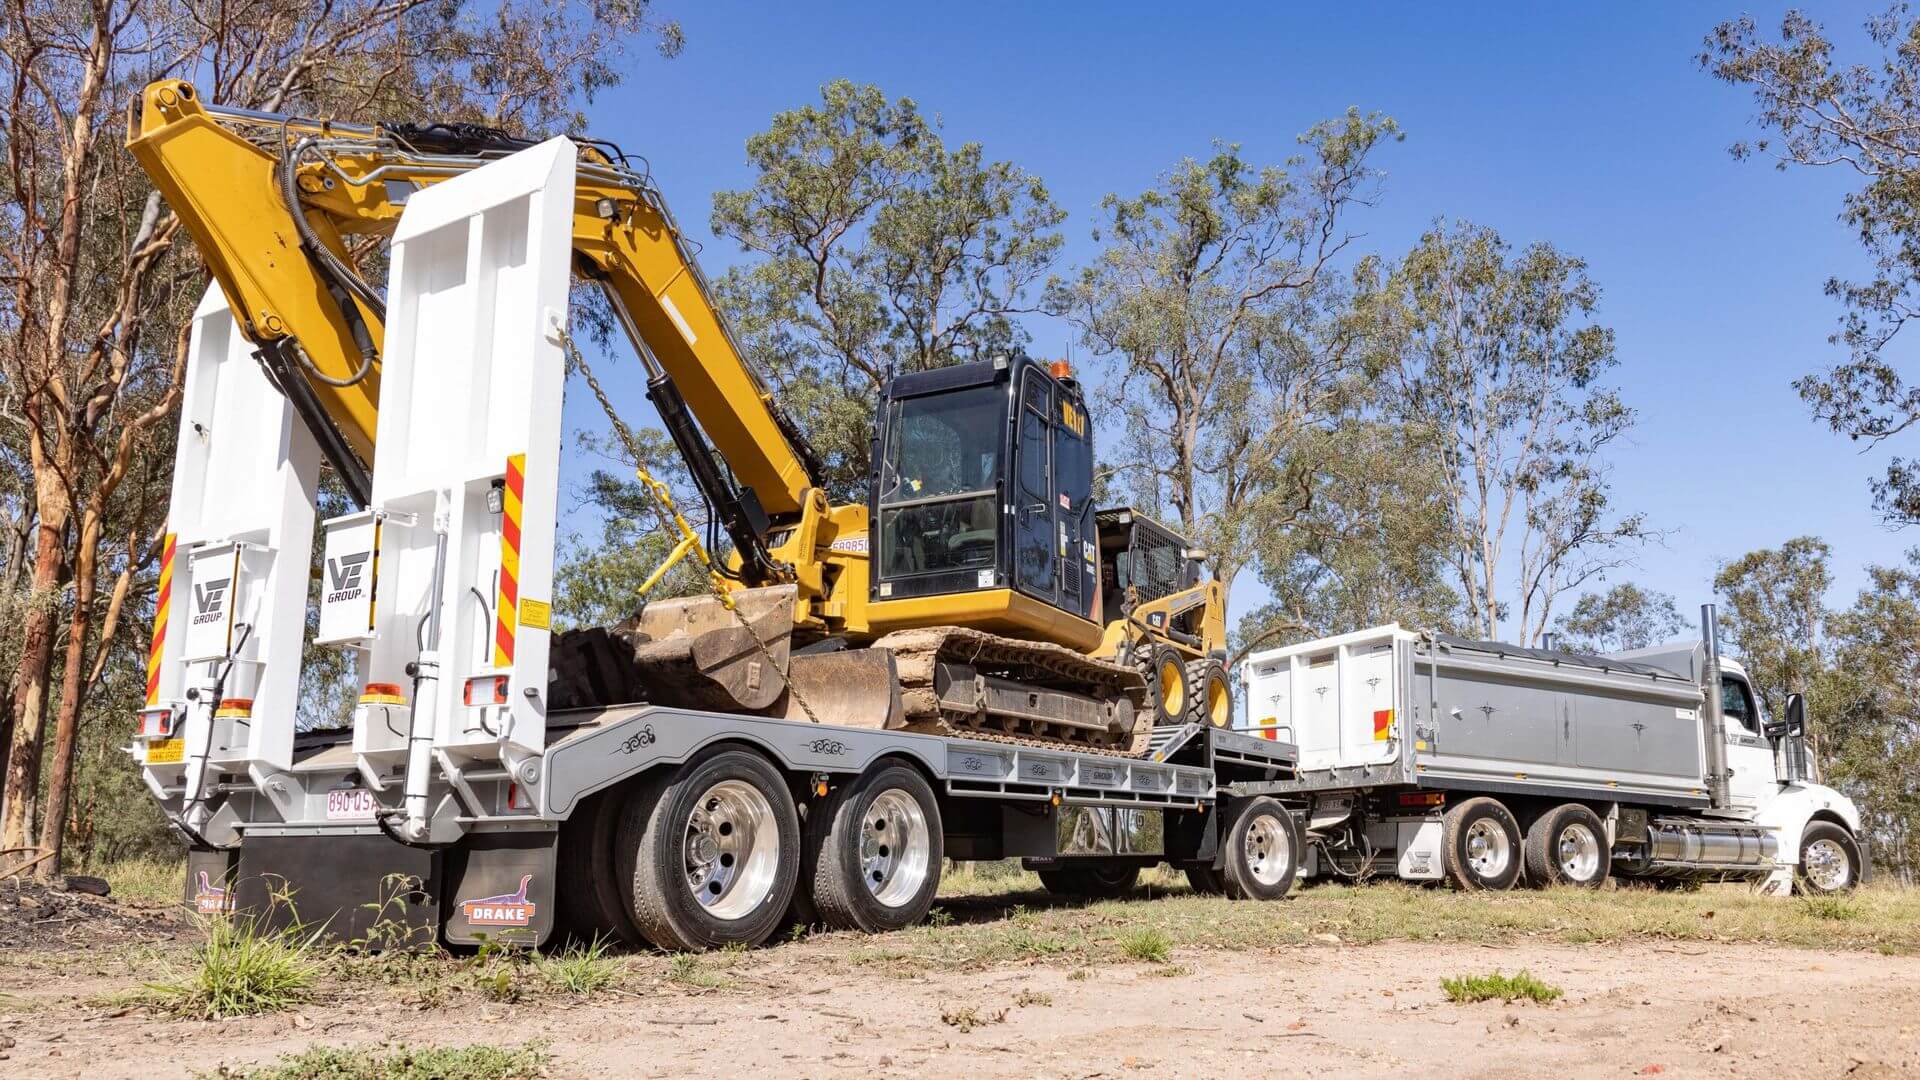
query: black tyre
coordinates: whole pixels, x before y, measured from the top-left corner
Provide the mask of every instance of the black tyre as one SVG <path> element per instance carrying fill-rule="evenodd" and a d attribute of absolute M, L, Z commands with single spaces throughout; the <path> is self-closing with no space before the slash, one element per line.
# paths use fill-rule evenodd
<path fill-rule="evenodd" d="M 1125 895 L 1135 889 L 1140 871 L 1140 866 L 1129 864 L 1079 866 L 1036 871 L 1046 891 L 1058 895 L 1097 899 L 1110 899 Z"/>
<path fill-rule="evenodd" d="M 1224 666 L 1217 660 L 1207 659 L 1189 663 L 1186 668 L 1189 700 L 1186 713 L 1186 723 L 1200 723 L 1219 728 L 1229 728 L 1232 723 L 1232 702 L 1231 689 Z"/>
<path fill-rule="evenodd" d="M 1462 890 L 1508 890 L 1516 884 L 1523 870 L 1522 836 L 1517 821 L 1504 805 L 1492 798 L 1476 797 L 1449 808 L 1443 819 L 1443 858 L 1447 879 Z"/>
<path fill-rule="evenodd" d="M 915 768 L 893 762 L 884 762 L 836 789 L 810 809 L 805 841 L 806 881 L 818 919 L 831 928 L 881 932 L 912 926 L 924 918 L 937 892 L 944 854 L 942 816 L 932 788 Z"/>
<path fill-rule="evenodd" d="M 621 881 L 631 879 L 617 872 L 616 842 L 629 789 L 617 788 L 594 794 L 581 802 L 561 827 L 557 880 L 560 910 L 570 931 L 582 940 L 610 939 L 631 947 L 644 943 L 628 912 Z"/>
<path fill-rule="evenodd" d="M 1187 866 L 1184 872 L 1191 888 L 1196 894 L 1212 896 L 1224 895 L 1226 888 L 1224 875 L 1221 870 L 1208 866 Z"/>
<path fill-rule="evenodd" d="M 1291 887 L 1297 872 L 1302 845 L 1297 823 L 1293 816 L 1282 804 L 1270 797 L 1262 796 L 1247 801 L 1236 808 L 1227 836 L 1221 873 L 1227 896 L 1237 900 L 1275 900 L 1284 897 Z"/>
<path fill-rule="evenodd" d="M 697 950 L 727 944 L 759 945 L 777 929 L 789 906 L 798 878 L 801 845 L 798 814 L 783 777 L 765 759 L 744 750 L 725 750 L 683 765 L 657 788 L 644 788 L 629 799 L 616 841 L 627 881 L 631 882 L 627 906 L 636 926 L 648 941 L 665 950 Z"/>
<path fill-rule="evenodd" d="M 1584 805 L 1569 803 L 1552 808 L 1535 821 L 1527 832 L 1524 844 L 1524 862 L 1529 882 L 1537 886 L 1562 885 L 1597 889 L 1610 876 L 1612 859 L 1604 825 L 1598 815 Z"/>
<path fill-rule="evenodd" d="M 1157 643 L 1145 647 L 1143 657 L 1140 662 L 1146 674 L 1152 699 L 1152 713 L 1154 726 L 1178 725 L 1185 722 L 1190 699 L 1186 663 L 1181 654 L 1169 644 Z"/>
<path fill-rule="evenodd" d="M 1863 861 L 1856 839 L 1844 828 L 1829 821 L 1815 821 L 1808 825 L 1802 835 L 1796 881 L 1801 893 L 1829 895 L 1849 891 L 1860 883 L 1863 875 Z"/>

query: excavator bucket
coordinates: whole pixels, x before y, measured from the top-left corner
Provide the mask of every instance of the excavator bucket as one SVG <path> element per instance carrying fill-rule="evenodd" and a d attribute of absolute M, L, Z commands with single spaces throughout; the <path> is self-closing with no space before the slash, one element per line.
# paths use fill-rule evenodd
<path fill-rule="evenodd" d="M 651 601 L 623 629 L 633 645 L 633 662 L 651 701 L 690 708 L 759 712 L 770 709 L 785 694 L 797 592 L 795 585 L 743 589 L 732 593 L 733 611 L 713 595 Z"/>
<path fill-rule="evenodd" d="M 894 653 L 886 649 L 855 648 L 792 656 L 790 672 L 791 691 L 783 705 L 782 715 L 787 719 L 875 729 L 896 729 L 906 726 Z"/>

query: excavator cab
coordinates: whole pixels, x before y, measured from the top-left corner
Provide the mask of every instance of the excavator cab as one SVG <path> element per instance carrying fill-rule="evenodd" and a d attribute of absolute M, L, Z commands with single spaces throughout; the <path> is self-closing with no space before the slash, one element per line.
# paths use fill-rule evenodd
<path fill-rule="evenodd" d="M 1082 649 L 1099 638 L 1098 546 L 1092 499 L 1093 446 L 1082 389 L 1063 366 L 1051 368 L 1017 352 L 1011 356 L 892 377 L 877 410 L 870 503 L 872 565 L 867 614 L 878 630 L 894 623 L 924 625 L 932 613 L 959 624 L 1005 631 L 1018 629 Z"/>

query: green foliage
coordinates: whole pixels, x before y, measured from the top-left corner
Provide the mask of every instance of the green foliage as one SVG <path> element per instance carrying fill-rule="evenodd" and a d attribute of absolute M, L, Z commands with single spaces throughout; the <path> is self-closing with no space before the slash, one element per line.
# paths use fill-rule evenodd
<path fill-rule="evenodd" d="M 394 1048 L 385 1045 L 350 1047 L 313 1047 L 266 1067 L 222 1067 L 211 1075 L 226 1080 L 524 1080 L 548 1075 L 554 1058 L 541 1042 L 512 1048 L 480 1045 L 461 1047 Z"/>
<path fill-rule="evenodd" d="M 1174 942 L 1165 932 L 1155 927 L 1142 927 L 1127 931 L 1120 940 L 1123 954 L 1132 959 L 1158 964 L 1168 962 Z"/>
<path fill-rule="evenodd" d="M 184 1019 L 222 1019 L 283 1010 L 308 1000 L 331 951 L 320 942 L 325 930 L 295 924 L 279 930 L 268 929 L 263 922 L 247 916 L 213 916 L 204 921 L 205 940 L 195 951 L 192 968 L 178 976 L 148 983 L 136 1000 Z"/>
<path fill-rule="evenodd" d="M 1832 583 L 1829 545 L 1816 537 L 1804 536 L 1787 541 L 1779 548 L 1751 552 L 1721 567 L 1714 580 L 1715 590 L 1725 601 L 1721 633 L 1738 652 L 1768 712 L 1782 714 L 1789 691 L 1816 694 L 1828 663 L 1825 596 Z M 1810 715 L 1809 725 L 1817 732 L 1817 720 Z"/>
<path fill-rule="evenodd" d="M 620 960 L 609 954 L 610 942 L 597 936 L 592 942 L 586 944 L 572 943 L 557 954 L 540 956 L 534 962 L 537 973 L 549 988 L 581 997 L 590 996 L 612 985 L 618 980 L 621 970 Z"/>
<path fill-rule="evenodd" d="M 1895 340 L 1920 301 L 1920 47 L 1920 24 L 1904 4 L 1866 19 L 1867 39 L 1879 55 L 1860 65 L 1840 62 L 1825 28 L 1797 9 L 1784 14 L 1777 40 L 1764 39 L 1751 15 L 1721 23 L 1707 37 L 1698 61 L 1711 75 L 1752 92 L 1759 124 L 1769 136 L 1731 146 L 1734 158 L 1765 157 L 1778 166 L 1839 166 L 1858 185 L 1843 198 L 1840 217 L 1856 234 L 1872 267 L 1866 280 L 1830 279 L 1825 291 L 1844 307 L 1834 341 L 1848 349 L 1849 360 L 1794 383 L 1816 419 L 1837 433 L 1873 444 L 1896 437 L 1920 421 L 1920 387 L 1895 357 Z M 1920 523 L 1920 462 L 1895 457 L 1873 487 L 1875 505 L 1891 523 Z"/>
<path fill-rule="evenodd" d="M 1861 912 L 1859 906 L 1842 896 L 1812 894 L 1799 897 L 1799 902 L 1806 913 L 1813 918 L 1831 921 L 1844 921 L 1853 919 L 1859 916 Z"/>
<path fill-rule="evenodd" d="M 715 194 L 711 228 L 758 259 L 725 275 L 716 285 L 741 344 L 768 374 L 784 407 L 798 417 L 828 472 L 822 481 L 837 498 L 864 496 L 874 396 L 889 370 L 916 371 L 988 356 L 1026 340 L 1017 319 L 1032 309 L 1025 295 L 1045 273 L 1062 245 L 1056 229 L 1064 217 L 1039 179 L 1007 161 L 989 161 L 977 142 L 950 147 L 912 99 L 891 100 L 877 87 L 838 80 L 821 87 L 821 102 L 776 114 L 769 129 L 749 137 L 745 151 L 756 178 L 749 189 Z"/>
<path fill-rule="evenodd" d="M 1662 592 L 1645 590 L 1630 582 L 1622 582 L 1602 593 L 1588 593 L 1580 597 L 1571 610 L 1556 621 L 1556 629 L 1562 636 L 1562 646 L 1575 651 L 1604 653 L 1640 649 L 1671 640 L 1688 629 L 1690 622 L 1680 611 L 1673 596 Z"/>
<path fill-rule="evenodd" d="M 1441 983 L 1449 1001 L 1457 1003 L 1472 1003 L 1490 1000 L 1510 1001 L 1525 1000 L 1546 1005 L 1564 996 L 1561 989 L 1542 982 L 1523 969 L 1514 975 L 1506 975 L 1496 971 L 1490 974 L 1442 978 Z"/>
<path fill-rule="evenodd" d="M 663 529 L 654 502 L 632 472 L 635 464 L 626 449 L 610 438 L 582 434 L 578 439 L 578 451 L 611 459 L 617 466 L 592 470 L 578 496 L 577 509 L 598 520 L 598 535 L 591 538 L 574 528 L 564 531 L 559 545 L 554 594 L 554 617 L 557 630 L 616 625 L 635 615 L 642 603 L 640 588 L 678 542 Z M 646 468 L 670 487 L 676 505 L 704 539 L 702 508 L 673 446 L 664 434 L 652 428 L 634 432 Z M 675 565 L 648 595 L 655 599 L 697 594 L 706 590 L 704 571 L 690 555 Z"/>
<path fill-rule="evenodd" d="M 1583 261 L 1542 242 L 1516 251 L 1492 228 L 1463 222 L 1435 225 L 1398 264 L 1372 276 L 1366 295 L 1378 328 L 1377 344 L 1391 356 L 1387 413 L 1402 425 L 1427 433 L 1438 453 L 1447 521 L 1443 544 L 1465 604 L 1469 632 L 1495 639 L 1509 619 L 1515 641 L 1528 645 L 1548 626 L 1556 598 L 1623 564 L 1633 546 L 1652 535 L 1642 515 L 1614 513 L 1605 457 L 1633 422 L 1633 412 L 1601 380 L 1616 364 L 1613 331 L 1594 321 L 1600 294 Z"/>
<path fill-rule="evenodd" d="M 1447 562 L 1441 544 L 1446 522 L 1438 455 L 1422 444 L 1418 431 L 1378 421 L 1355 419 L 1309 436 L 1302 456 L 1317 464 L 1310 480 L 1312 498 L 1286 529 L 1263 530 L 1255 544 L 1260 577 L 1272 593 L 1274 601 L 1240 620 L 1238 652 L 1398 621 L 1403 626 L 1451 630 L 1460 622 L 1460 599 L 1448 583 Z"/>
<path fill-rule="evenodd" d="M 1172 519 L 1210 554 L 1215 578 L 1229 582 L 1252 555 L 1253 541 L 1299 514 L 1310 499 L 1314 462 L 1304 456 L 1312 432 L 1347 410 L 1368 381 L 1359 329 L 1350 318 L 1349 292 L 1335 268 L 1354 238 L 1345 219 L 1374 195 L 1380 173 L 1371 162 L 1380 145 L 1402 137 L 1392 118 L 1354 111 L 1316 125 L 1298 138 L 1305 151 L 1279 165 L 1250 162 L 1235 144 L 1217 143 L 1209 159 L 1183 159 L 1139 196 L 1107 195 L 1093 238 L 1106 246 L 1075 278 L 1049 283 L 1047 307 L 1070 320 L 1101 365 L 1106 424 L 1128 436 L 1110 444 L 1111 464 L 1140 509 Z"/>

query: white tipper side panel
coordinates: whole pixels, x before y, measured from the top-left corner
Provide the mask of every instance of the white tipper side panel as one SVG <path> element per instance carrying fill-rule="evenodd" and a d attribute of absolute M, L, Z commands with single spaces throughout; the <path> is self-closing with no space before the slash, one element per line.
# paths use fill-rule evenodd
<path fill-rule="evenodd" d="M 403 667 L 417 657 L 434 561 L 436 505 L 445 508 L 449 540 L 443 588 L 440 689 L 431 722 L 436 749 L 462 761 L 539 753 L 544 747 L 548 651 L 547 604 L 551 596 L 564 361 L 558 330 L 566 325 L 576 149 L 569 140 L 557 138 L 419 192 L 410 199 L 393 238 L 372 509 L 389 514 L 382 528 L 376 619 L 367 680 L 407 685 Z M 498 673 L 510 676 L 508 702 L 498 707 L 470 707 L 461 700 L 467 678 Z M 489 510 L 489 492 L 498 485 L 504 513 Z M 517 522 L 518 543 L 503 550 L 503 534 L 510 540 Z M 518 573 L 502 579 L 517 555 Z"/>
<path fill-rule="evenodd" d="M 149 705 L 183 704 L 188 688 L 209 688 L 230 652 L 234 662 L 223 689 L 226 700 L 252 699 L 251 718 L 245 723 L 213 719 L 206 708 L 186 708 L 182 760 L 149 766 L 151 780 L 164 785 L 178 781 L 199 756 L 238 772 L 249 766 L 283 770 L 291 764 L 320 459 L 317 445 L 280 392 L 267 380 L 217 285 L 210 285 L 194 315 L 185 374 L 163 565 L 166 601 L 159 609 Z M 148 742 L 142 758 L 154 757 L 155 742 Z"/>
<path fill-rule="evenodd" d="M 1255 653 L 1244 662 L 1250 726 L 1263 735 L 1262 727 L 1273 727 L 1282 739 L 1291 738 L 1299 747 L 1301 771 L 1390 762 L 1397 755 L 1402 719 L 1395 710 L 1402 691 L 1396 643 L 1410 636 L 1395 623 L 1358 632 Z M 1393 711 L 1383 727 L 1375 717 Z"/>

